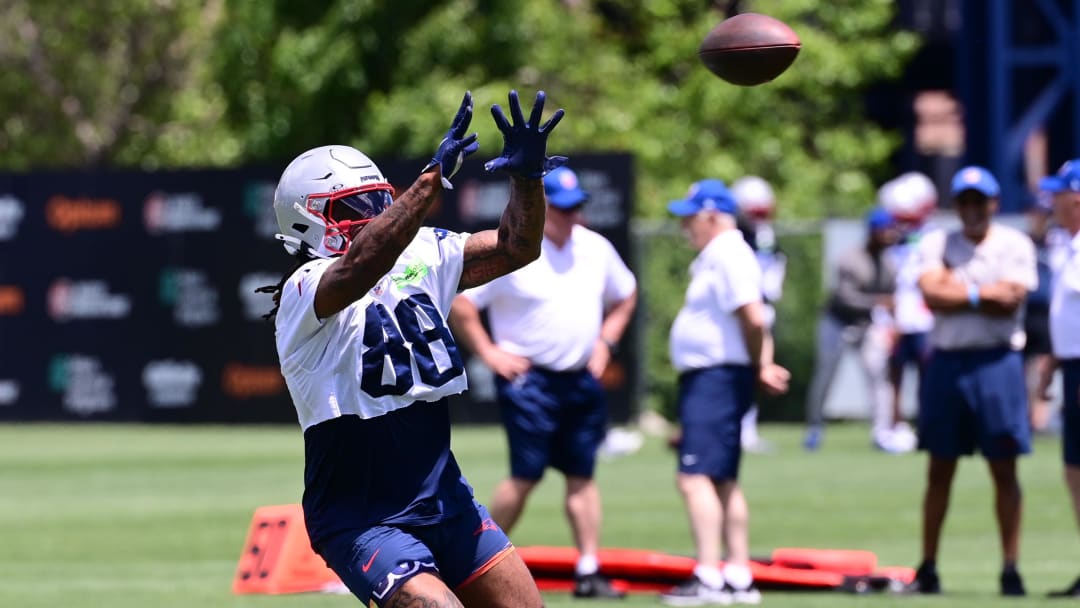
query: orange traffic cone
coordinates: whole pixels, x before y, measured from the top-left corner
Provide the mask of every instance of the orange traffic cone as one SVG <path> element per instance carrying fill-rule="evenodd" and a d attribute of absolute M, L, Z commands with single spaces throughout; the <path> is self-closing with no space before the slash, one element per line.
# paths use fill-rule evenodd
<path fill-rule="evenodd" d="M 237 594 L 252 594 L 256 593 L 277 594 L 337 589 L 343 586 L 339 578 L 311 548 L 305 529 L 303 513 L 299 504 L 257 507 L 252 520 L 233 583 L 233 592 Z"/>

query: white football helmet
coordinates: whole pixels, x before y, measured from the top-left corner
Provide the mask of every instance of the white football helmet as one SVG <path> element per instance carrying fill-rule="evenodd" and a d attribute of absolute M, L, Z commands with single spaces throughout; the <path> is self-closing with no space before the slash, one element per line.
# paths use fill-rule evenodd
<path fill-rule="evenodd" d="M 901 183 L 897 177 L 886 182 L 879 187 L 876 194 L 877 204 L 896 218 L 897 213 L 903 206 L 902 198 L 903 198 Z"/>
<path fill-rule="evenodd" d="M 392 203 L 394 190 L 370 157 L 351 147 L 340 144 L 315 148 L 301 154 L 286 167 L 275 190 L 273 205 L 281 233 L 276 235 L 290 255 L 325 258 L 343 254 L 348 247 L 354 227 L 365 224 L 373 219 Z M 335 205 L 345 204 L 352 212 L 335 213 Z M 358 215 L 360 219 L 350 219 Z"/>
<path fill-rule="evenodd" d="M 878 202 L 892 215 L 900 222 L 919 225 L 933 212 L 937 205 L 938 196 L 936 187 L 930 178 L 920 172 L 907 172 L 886 183 L 879 191 Z"/>
<path fill-rule="evenodd" d="M 758 219 L 767 219 L 772 216 L 775 205 L 775 196 L 773 190 L 766 180 L 758 176 L 751 175 L 737 179 L 732 183 L 731 190 L 739 208 L 745 215 Z"/>
<path fill-rule="evenodd" d="M 937 188 L 933 181 L 926 175 L 920 172 L 913 171 L 902 174 L 898 179 L 905 184 L 908 192 L 912 199 L 911 206 L 914 214 L 924 218 L 932 213 L 936 209 L 939 197 Z"/>

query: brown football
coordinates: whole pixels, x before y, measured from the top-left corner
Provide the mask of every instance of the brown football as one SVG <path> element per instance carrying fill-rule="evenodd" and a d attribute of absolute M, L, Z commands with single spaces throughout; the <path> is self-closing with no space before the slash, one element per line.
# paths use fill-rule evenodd
<path fill-rule="evenodd" d="M 785 71 L 793 63 L 801 48 L 801 43 L 796 33 L 785 23 L 767 15 L 755 13 L 743 13 L 724 20 L 714 27 L 701 43 L 698 54 L 704 65 L 717 76 L 730 83 L 743 86 L 752 86 L 771 81 Z"/>

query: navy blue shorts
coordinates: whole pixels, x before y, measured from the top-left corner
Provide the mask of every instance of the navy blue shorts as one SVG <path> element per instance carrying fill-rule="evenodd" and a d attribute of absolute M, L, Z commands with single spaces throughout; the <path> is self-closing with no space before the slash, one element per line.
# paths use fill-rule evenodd
<path fill-rule="evenodd" d="M 534 367 L 511 383 L 497 377 L 497 393 L 509 445 L 512 477 L 539 481 L 548 465 L 567 475 L 593 478 L 597 451 L 605 436 L 608 416 L 606 395 L 596 378 L 586 370 L 571 372 L 555 372 Z"/>
<path fill-rule="evenodd" d="M 918 420 L 919 447 L 937 457 L 952 458 L 972 454 L 976 446 L 987 459 L 1011 458 L 1030 451 L 1031 436 L 1025 378 L 1021 353 L 1005 348 L 963 351 L 933 351 L 927 365 L 920 392 L 920 404 Z"/>
<path fill-rule="evenodd" d="M 497 564 L 512 548 L 509 538 L 490 517 L 486 509 L 478 503 L 474 503 L 476 508 L 438 524 L 421 526 L 376 526 L 365 530 L 340 533 L 324 541 L 315 549 L 365 607 L 373 599 L 378 606 L 383 606 L 400 586 L 415 575 L 426 572 L 436 574 L 452 589 L 459 588 Z"/>
<path fill-rule="evenodd" d="M 1063 360 L 1059 363 L 1063 377 L 1063 426 L 1062 442 L 1064 462 L 1068 465 L 1080 467 L 1080 358 Z"/>
<path fill-rule="evenodd" d="M 753 402 L 756 377 L 752 367 L 744 365 L 724 365 L 685 372 L 679 376 L 678 409 L 682 435 L 679 451 L 679 473 L 703 474 L 716 481 L 734 480 L 738 478 L 741 455 L 741 420 Z"/>
<path fill-rule="evenodd" d="M 928 333 L 924 332 L 900 334 L 897 340 L 890 357 L 890 365 L 894 367 L 902 367 L 909 363 L 914 363 L 921 369 L 925 364 L 929 355 Z"/>
<path fill-rule="evenodd" d="M 1052 353 L 1052 346 L 1049 328 L 1049 311 L 1029 308 L 1026 312 L 1024 322 L 1024 329 L 1026 337 L 1024 352 L 1025 356 L 1032 356 Z"/>

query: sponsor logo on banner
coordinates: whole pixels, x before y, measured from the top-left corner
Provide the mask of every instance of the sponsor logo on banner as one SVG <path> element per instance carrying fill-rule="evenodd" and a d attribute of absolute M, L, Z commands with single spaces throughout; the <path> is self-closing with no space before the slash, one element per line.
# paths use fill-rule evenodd
<path fill-rule="evenodd" d="M 215 231 L 220 227 L 222 220 L 221 212 L 217 209 L 205 207 L 203 197 L 196 193 L 175 193 L 153 192 L 146 199 L 143 209 L 143 218 L 146 229 L 150 234 L 185 232 Z"/>
<path fill-rule="evenodd" d="M 159 297 L 162 303 L 173 308 L 173 316 L 176 323 L 183 327 L 195 328 L 208 326 L 217 323 L 220 318 L 218 291 L 210 283 L 206 273 L 201 270 L 185 268 L 167 268 L 161 272 L 159 279 Z"/>
<path fill-rule="evenodd" d="M 48 200 L 45 207 L 46 221 L 51 228 L 64 233 L 72 233 L 85 230 L 100 230 L 116 228 L 120 225 L 122 217 L 121 204 L 113 199 L 73 198 L 57 195 Z"/>
<path fill-rule="evenodd" d="M 62 395 L 62 403 L 65 410 L 78 415 L 85 416 L 116 410 L 117 402 L 114 378 L 104 370 L 100 359 L 82 354 L 59 354 L 53 356 L 49 363 L 48 372 L 48 384 L 51 391 Z"/>
<path fill-rule="evenodd" d="M 254 234 L 269 239 L 273 239 L 275 234 L 279 232 L 279 228 L 273 206 L 273 201 L 276 184 L 272 182 L 261 181 L 247 183 L 244 192 L 244 208 L 246 215 L 253 221 Z"/>
<path fill-rule="evenodd" d="M 110 293 L 107 283 L 102 280 L 72 280 L 65 278 L 58 278 L 51 283 L 47 291 L 47 305 L 49 316 L 55 321 L 60 322 L 89 319 L 119 319 L 129 316 L 132 306 L 131 299 L 128 295 Z"/>
<path fill-rule="evenodd" d="M 0 195 L 0 241 L 12 240 L 17 235 L 19 225 L 25 214 L 25 206 L 22 201 L 13 195 Z"/>
<path fill-rule="evenodd" d="M 269 293 L 259 293 L 255 291 L 257 288 L 269 285 L 275 285 L 282 279 L 280 274 L 262 271 L 245 274 L 241 277 L 238 286 L 238 295 L 243 307 L 243 313 L 246 320 L 260 320 L 274 307 L 273 294 Z"/>
<path fill-rule="evenodd" d="M 234 362 L 226 365 L 223 370 L 222 378 L 223 390 L 228 396 L 239 399 L 274 396 L 283 392 L 285 388 L 285 382 L 278 367 L 274 365 L 253 365 Z"/>
<path fill-rule="evenodd" d="M 150 406 L 158 408 L 179 408 L 193 405 L 203 378 L 202 372 L 198 365 L 190 360 L 152 360 L 143 368 L 142 381 L 147 393 Z"/>
<path fill-rule="evenodd" d="M 25 306 L 25 295 L 23 289 L 19 287 L 10 285 L 0 285 L 0 316 L 13 316 L 21 314 L 24 310 Z"/>
<path fill-rule="evenodd" d="M 20 394 L 20 385 L 16 380 L 4 379 L 0 381 L 0 406 L 11 406 L 17 402 Z"/>
<path fill-rule="evenodd" d="M 587 224 L 591 228 L 600 230 L 619 227 L 625 224 L 626 206 L 621 191 L 610 183 L 610 175 L 601 171 L 583 170 L 578 172 L 580 187 L 589 193 L 589 201 L 582 210 Z"/>
<path fill-rule="evenodd" d="M 461 219 L 467 224 L 486 224 L 499 221 L 510 197 L 510 186 L 506 181 L 488 182 L 473 179 L 465 181 L 459 188 L 458 206 Z"/>

